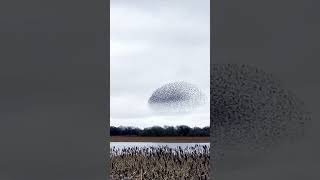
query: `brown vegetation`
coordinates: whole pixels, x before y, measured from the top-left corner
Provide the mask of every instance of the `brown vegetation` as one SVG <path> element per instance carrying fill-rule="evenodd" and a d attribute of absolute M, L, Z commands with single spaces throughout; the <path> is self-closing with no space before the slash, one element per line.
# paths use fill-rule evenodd
<path fill-rule="evenodd" d="M 111 160 L 111 170 L 110 179 L 113 180 L 184 180 L 209 180 L 209 146 L 196 145 L 195 146 L 183 148 L 179 147 L 175 148 L 169 148 L 168 146 L 148 147 L 130 147 L 122 149 L 112 148 L 110 156 Z"/>

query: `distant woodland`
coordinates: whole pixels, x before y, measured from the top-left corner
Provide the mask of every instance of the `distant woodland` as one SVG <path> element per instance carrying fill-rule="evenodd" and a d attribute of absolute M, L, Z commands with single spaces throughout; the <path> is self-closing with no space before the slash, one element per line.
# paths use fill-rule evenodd
<path fill-rule="evenodd" d="M 210 127 L 206 127 L 202 128 L 196 127 L 192 128 L 184 125 L 174 127 L 172 126 L 163 126 L 165 127 L 155 126 L 151 127 L 142 129 L 135 127 L 122 127 L 124 126 L 117 127 L 111 126 L 110 129 L 110 135 L 113 136 L 210 136 Z"/>

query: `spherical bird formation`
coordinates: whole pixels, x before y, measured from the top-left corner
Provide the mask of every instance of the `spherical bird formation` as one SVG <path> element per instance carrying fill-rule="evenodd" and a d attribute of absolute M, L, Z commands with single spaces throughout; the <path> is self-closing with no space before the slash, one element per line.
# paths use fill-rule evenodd
<path fill-rule="evenodd" d="M 292 93 L 288 90 L 277 80 L 272 75 L 252 66 L 246 65 L 224 64 L 213 64 L 211 68 L 210 93 L 210 117 L 211 121 L 210 134 L 210 142 L 213 149 L 210 156 L 214 160 L 213 163 L 218 164 L 226 159 L 231 160 L 227 162 L 231 164 L 233 158 L 239 156 L 263 152 L 289 140 L 295 140 L 303 135 L 306 129 L 306 125 L 310 122 L 310 114 L 305 108 L 304 104 Z"/>
<path fill-rule="evenodd" d="M 205 94 L 198 88 L 194 85 L 186 82 L 172 82 L 174 83 L 170 83 L 166 84 L 159 88 L 155 90 L 149 99 L 148 102 L 151 108 L 157 112 L 164 112 L 168 113 L 173 112 L 188 112 L 195 108 L 200 106 L 204 104 L 206 100 Z"/>

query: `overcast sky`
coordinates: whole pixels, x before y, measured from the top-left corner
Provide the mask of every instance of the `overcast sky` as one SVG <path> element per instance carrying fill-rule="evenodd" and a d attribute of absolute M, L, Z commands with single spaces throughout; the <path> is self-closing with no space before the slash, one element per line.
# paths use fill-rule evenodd
<path fill-rule="evenodd" d="M 126 126 L 149 127 L 155 125 L 178 125 L 199 126 L 197 127 L 209 126 L 209 103 L 190 114 L 168 115 L 156 115 L 148 107 L 147 102 L 153 91 L 166 83 L 178 81 L 185 81 L 194 84 L 209 96 L 210 50 L 210 0 L 137 0 L 133 1 L 129 0 L 112 0 L 110 16 L 111 24 L 111 48 L 110 52 L 111 60 L 111 95 L 110 99 L 111 111 L 110 126 Z"/>

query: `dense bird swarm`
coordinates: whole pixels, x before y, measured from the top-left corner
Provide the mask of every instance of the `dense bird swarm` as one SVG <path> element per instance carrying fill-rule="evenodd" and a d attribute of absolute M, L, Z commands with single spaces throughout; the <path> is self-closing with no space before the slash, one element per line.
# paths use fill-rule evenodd
<path fill-rule="evenodd" d="M 306 126 L 310 120 L 310 115 L 306 110 L 302 102 L 270 74 L 265 72 L 260 69 L 246 65 L 216 64 L 211 66 L 210 97 L 211 110 L 210 115 L 211 122 L 210 135 L 210 142 L 213 149 L 211 152 L 214 160 L 218 160 L 228 156 L 229 152 L 236 153 L 260 152 L 271 148 L 280 143 L 286 142 L 288 140 L 295 140 L 304 135 Z"/>
<path fill-rule="evenodd" d="M 169 148 L 168 146 L 148 147 L 134 147 L 121 149 L 113 148 L 111 150 L 111 175 L 110 180 L 123 180 L 127 179 L 134 180 L 207 180 L 209 179 L 209 147 L 204 145 L 195 145 L 195 146 L 183 148 L 179 147 L 175 148 Z"/>
<path fill-rule="evenodd" d="M 166 84 L 159 88 L 155 90 L 149 99 L 148 104 L 155 110 L 161 112 L 186 112 L 192 110 L 192 109 L 204 104 L 206 100 L 206 98 L 203 92 L 195 86 L 189 83 L 183 82 L 173 82 L 175 83 L 170 83 Z"/>

